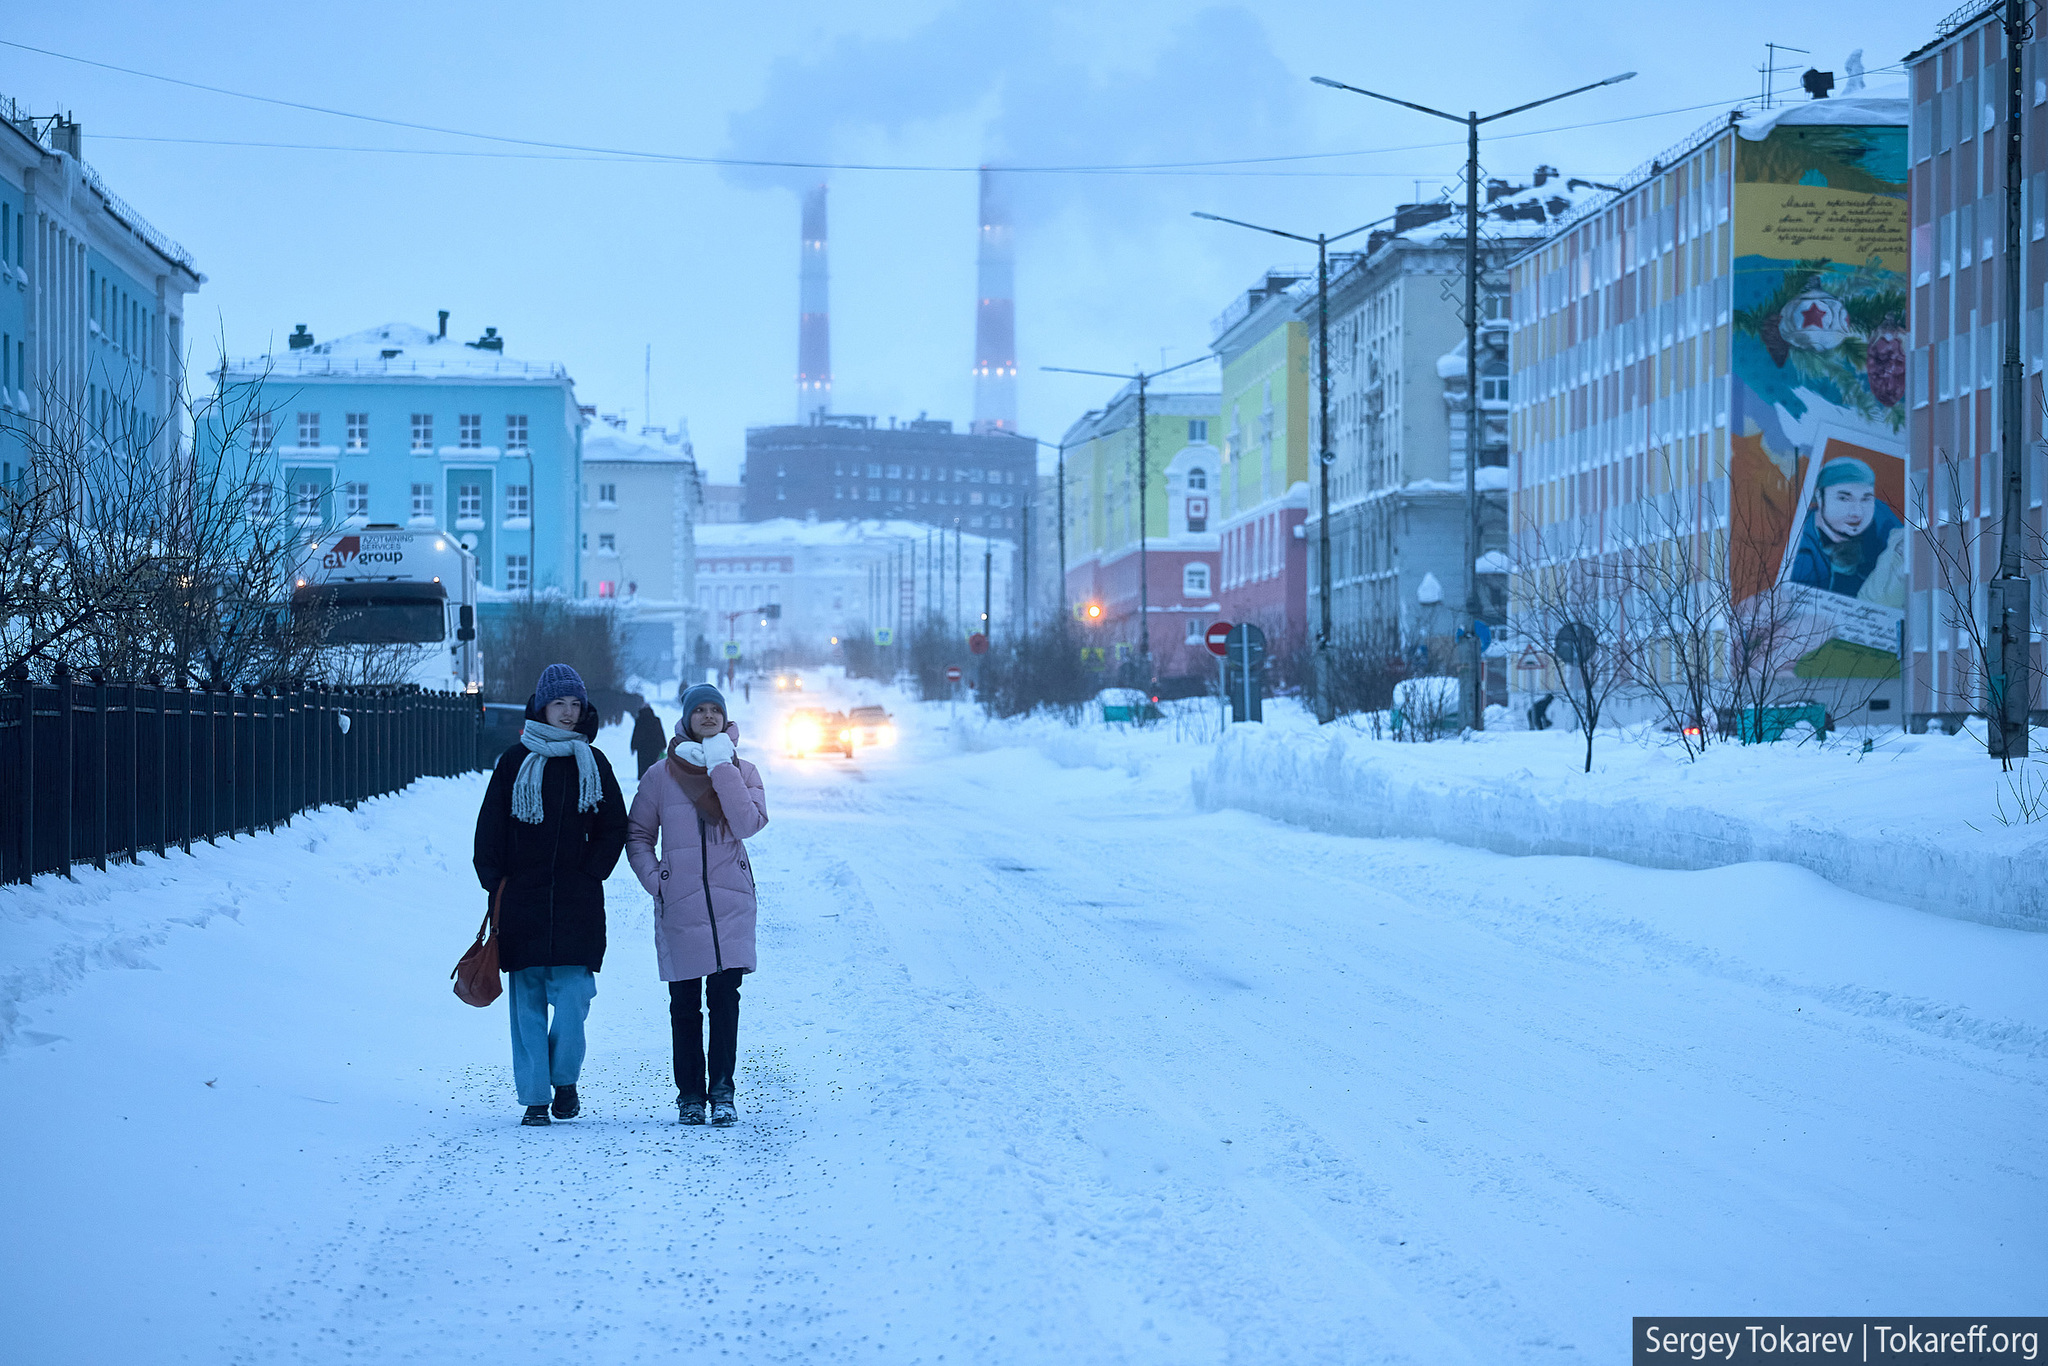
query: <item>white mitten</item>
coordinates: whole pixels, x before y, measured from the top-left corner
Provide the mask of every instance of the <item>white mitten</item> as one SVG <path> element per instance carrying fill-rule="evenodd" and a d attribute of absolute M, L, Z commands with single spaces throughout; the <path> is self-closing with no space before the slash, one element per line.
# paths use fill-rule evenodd
<path fill-rule="evenodd" d="M 733 742 L 725 733 L 719 733 L 708 738 L 701 742 L 705 765 L 709 768 L 734 760 L 737 751 Z"/>

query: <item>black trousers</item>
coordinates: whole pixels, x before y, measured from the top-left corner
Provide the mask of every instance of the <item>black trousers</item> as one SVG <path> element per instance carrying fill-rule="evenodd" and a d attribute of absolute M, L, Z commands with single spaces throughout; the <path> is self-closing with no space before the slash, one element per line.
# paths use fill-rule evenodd
<path fill-rule="evenodd" d="M 742 970 L 735 967 L 703 978 L 669 982 L 669 986 L 675 1080 L 681 1100 L 732 1100 Z M 709 1050 L 705 1046 L 700 998 L 709 1015 Z"/>

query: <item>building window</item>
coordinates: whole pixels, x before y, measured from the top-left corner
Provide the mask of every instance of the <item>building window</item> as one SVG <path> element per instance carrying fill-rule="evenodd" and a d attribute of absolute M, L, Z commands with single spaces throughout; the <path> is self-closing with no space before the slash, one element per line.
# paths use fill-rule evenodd
<path fill-rule="evenodd" d="M 351 452 L 364 452 L 368 449 L 369 427 L 369 413 L 347 413 L 346 418 L 345 448 Z"/>
<path fill-rule="evenodd" d="M 868 489 L 868 501 L 876 502 L 881 500 L 881 490 L 879 486 L 870 486 Z"/>
<path fill-rule="evenodd" d="M 344 505 L 345 515 L 348 519 L 355 520 L 367 519 L 369 512 L 369 491 L 367 483 L 352 482 L 344 485 Z"/>
<path fill-rule="evenodd" d="M 1205 628 L 1202 622 L 1197 618 L 1191 617 L 1186 620 L 1184 628 L 1184 645 L 1201 645 L 1205 643 Z"/>
<path fill-rule="evenodd" d="M 1187 488 L 1191 490 L 1205 490 L 1207 486 L 1206 471 L 1200 467 L 1195 467 L 1189 471 L 1187 478 Z"/>
<path fill-rule="evenodd" d="M 1482 372 L 1480 396 L 1483 402 L 1507 402 L 1509 381 L 1507 365 L 1495 361 Z"/>
<path fill-rule="evenodd" d="M 604 555 L 616 555 L 617 551 L 616 542 L 616 535 L 612 533 L 600 533 L 598 537 L 598 553 Z"/>
<path fill-rule="evenodd" d="M 298 445 L 303 448 L 317 447 L 319 443 L 320 418 L 318 413 L 301 412 L 297 415 L 298 433 Z"/>
<path fill-rule="evenodd" d="M 482 484 L 465 483 L 458 485 L 457 511 L 457 529 L 481 529 L 483 515 Z"/>
<path fill-rule="evenodd" d="M 524 590 L 530 586 L 530 575 L 529 556 L 522 554 L 506 556 L 505 581 L 503 587 L 508 590 Z"/>
<path fill-rule="evenodd" d="M 597 501 L 600 506 L 617 505 L 616 483 L 600 483 L 597 487 Z"/>
<path fill-rule="evenodd" d="M 984 518 L 978 514 L 974 514 L 969 519 L 969 523 L 970 527 L 978 529 L 984 527 Z"/>
<path fill-rule="evenodd" d="M 422 522 L 431 524 L 434 518 L 434 486 L 430 483 L 413 483 L 411 487 L 411 518 L 416 523 Z"/>
<path fill-rule="evenodd" d="M 1187 438 L 1190 443 L 1207 441 L 1207 419 L 1190 419 L 1188 423 Z"/>
<path fill-rule="evenodd" d="M 252 452 L 260 454 L 269 452 L 272 447 L 274 439 L 274 421 L 272 413 L 260 412 L 250 417 L 250 448 Z"/>
<path fill-rule="evenodd" d="M 886 471 L 886 477 L 890 479 L 897 479 L 901 477 L 901 471 L 902 467 L 899 465 L 892 464 L 887 466 Z"/>
<path fill-rule="evenodd" d="M 1192 562 L 1185 565 L 1183 571 L 1183 596 L 1197 597 L 1206 596 L 1210 593 L 1210 574 L 1209 565 L 1205 562 Z"/>
<path fill-rule="evenodd" d="M 317 523 L 321 518 L 321 502 L 325 489 L 318 481 L 302 481 L 294 484 L 294 510 L 297 520 L 302 524 Z"/>
<path fill-rule="evenodd" d="M 479 449 L 482 445 L 482 414 L 461 414 L 458 418 L 458 446 L 462 449 Z"/>
<path fill-rule="evenodd" d="M 529 448 L 529 425 L 527 416 L 514 414 L 506 417 L 506 450 L 516 452 L 526 452 Z"/>
<path fill-rule="evenodd" d="M 616 586 L 614 581 L 602 580 L 598 582 L 598 598 L 609 599 L 616 596 Z"/>
<path fill-rule="evenodd" d="M 247 495 L 246 504 L 248 516 L 253 520 L 260 520 L 270 517 L 272 508 L 272 487 L 266 484 L 259 484 L 251 487 Z"/>
<path fill-rule="evenodd" d="M 530 516 L 529 486 L 522 484 L 507 484 L 505 488 L 505 514 L 508 519 L 523 519 Z"/>
<path fill-rule="evenodd" d="M 411 417 L 411 450 L 415 453 L 431 453 L 433 449 L 433 419 L 431 413 L 413 413 Z"/>

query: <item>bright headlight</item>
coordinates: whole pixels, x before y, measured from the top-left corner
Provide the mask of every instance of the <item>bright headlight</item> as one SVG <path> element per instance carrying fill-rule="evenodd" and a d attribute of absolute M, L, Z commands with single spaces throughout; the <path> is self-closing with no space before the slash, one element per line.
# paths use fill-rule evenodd
<path fill-rule="evenodd" d="M 815 722 L 799 721 L 791 724 L 788 731 L 789 743 L 796 748 L 813 748 L 822 740 L 822 730 Z"/>

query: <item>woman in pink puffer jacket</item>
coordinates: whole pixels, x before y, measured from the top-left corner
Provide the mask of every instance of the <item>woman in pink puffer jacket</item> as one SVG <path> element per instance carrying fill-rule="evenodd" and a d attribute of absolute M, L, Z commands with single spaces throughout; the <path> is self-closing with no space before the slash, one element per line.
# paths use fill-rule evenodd
<path fill-rule="evenodd" d="M 629 815 L 626 848 L 629 864 L 656 903 L 656 946 L 660 977 L 669 984 L 674 1063 L 681 1123 L 704 1124 L 707 1098 L 714 1126 L 735 1123 L 734 1082 L 740 978 L 755 969 L 756 888 L 744 842 L 767 824 L 764 787 L 756 766 L 736 756 L 737 727 L 727 722 L 724 699 L 715 687 L 700 683 L 683 694 L 684 713 L 665 760 L 644 772 Z M 709 1045 L 706 1050 L 700 1004 L 709 1014 Z"/>

